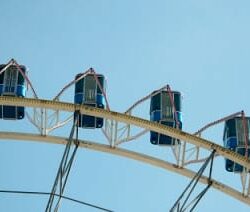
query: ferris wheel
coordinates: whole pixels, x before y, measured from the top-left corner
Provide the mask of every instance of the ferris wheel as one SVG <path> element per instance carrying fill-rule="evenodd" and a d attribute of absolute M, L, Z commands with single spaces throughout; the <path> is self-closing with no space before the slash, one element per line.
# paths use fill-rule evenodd
<path fill-rule="evenodd" d="M 47 193 L 49 196 L 45 211 L 58 211 L 62 199 L 67 197 L 63 195 L 74 158 L 79 147 L 133 159 L 164 169 L 189 178 L 190 182 L 180 196 L 169 210 L 178 211 L 193 210 L 210 187 L 218 190 L 250 206 L 250 177 L 249 173 L 250 167 L 250 148 L 249 136 L 250 118 L 245 116 L 244 110 L 219 119 L 208 124 L 193 134 L 182 131 L 183 122 L 182 117 L 181 104 L 182 100 L 180 92 L 174 91 L 167 85 L 150 93 L 136 102 L 124 112 L 117 112 L 111 110 L 106 93 L 106 81 L 104 75 L 96 73 L 92 68 L 82 73 L 76 75 L 74 79 L 65 86 L 52 100 L 40 99 L 27 75 L 26 67 L 17 63 L 14 58 L 4 65 L 0 65 L 0 117 L 3 121 L 10 120 L 22 122 L 25 117 L 37 129 L 37 133 L 14 132 L 0 131 L 0 139 L 9 139 L 60 144 L 64 144 L 65 148 L 51 192 Z M 132 142 L 138 139 L 146 133 L 150 134 L 149 144 L 169 148 L 173 155 L 167 160 L 127 149 L 122 148 L 122 144 Z M 217 165 L 215 159 L 221 157 L 225 158 L 225 173 L 229 175 L 235 173 L 239 176 L 238 181 L 239 186 L 229 185 L 214 179 L 213 167 Z M 223 147 L 202 137 L 202 133 L 209 128 L 220 123 L 224 123 Z M 78 137 L 78 131 L 81 127 L 93 131 L 97 130 L 101 131 L 106 144 L 83 139 Z M 149 120 L 134 115 L 134 111 L 142 105 L 148 103 L 150 100 L 150 115 Z M 61 137 L 50 134 L 65 125 L 72 126 L 68 137 Z M 63 95 L 71 86 L 75 87 L 74 102 L 67 102 L 61 101 Z M 198 183 L 204 185 L 204 189 L 193 199 L 189 198 Z M 27 88 L 31 91 L 31 97 L 27 97 Z M 210 169 L 206 174 L 205 168 Z"/>

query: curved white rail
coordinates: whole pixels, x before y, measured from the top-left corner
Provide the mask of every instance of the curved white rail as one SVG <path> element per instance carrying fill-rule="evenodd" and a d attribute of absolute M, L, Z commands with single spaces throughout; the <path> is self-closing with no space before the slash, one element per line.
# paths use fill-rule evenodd
<path fill-rule="evenodd" d="M 113 148 L 108 145 L 101 144 L 83 140 L 79 140 L 80 142 L 79 147 L 86 148 L 92 150 L 103 152 L 115 155 L 121 156 L 132 159 L 152 165 L 156 167 L 162 168 L 176 173 L 190 178 L 193 178 L 196 173 L 188 169 L 179 167 L 174 164 L 143 154 L 124 149 L 120 148 Z M 68 138 L 53 136 L 43 136 L 36 134 L 22 133 L 4 132 L 0 132 L 0 139 L 5 139 L 26 141 L 30 141 L 43 142 L 57 144 L 62 144 L 66 145 L 68 141 Z M 246 204 L 250 205 L 250 197 L 243 196 L 242 193 L 226 185 L 212 179 L 212 187 L 228 195 L 233 197 Z M 208 179 L 206 176 L 202 176 L 199 180 L 201 183 L 206 184 L 208 183 Z"/>
<path fill-rule="evenodd" d="M 46 108 L 56 110 L 61 110 L 65 111 L 72 112 L 79 110 L 83 114 L 89 115 L 111 119 L 121 122 L 138 126 L 148 130 L 150 130 L 179 139 L 200 147 L 210 150 L 216 150 L 216 153 L 224 157 L 236 162 L 240 164 L 250 170 L 250 160 L 236 153 L 217 144 L 202 138 L 193 135 L 177 129 L 166 126 L 160 124 L 136 117 L 112 111 L 107 111 L 107 110 L 70 103 L 47 100 L 38 99 L 24 98 L 1 96 L 0 101 L 1 105 L 11 105 L 32 107 L 41 108 Z"/>

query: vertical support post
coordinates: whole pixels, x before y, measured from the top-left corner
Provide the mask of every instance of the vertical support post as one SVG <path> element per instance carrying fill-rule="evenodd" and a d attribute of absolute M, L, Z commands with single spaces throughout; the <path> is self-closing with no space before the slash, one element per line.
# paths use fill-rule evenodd
<path fill-rule="evenodd" d="M 183 167 L 184 165 L 185 160 L 186 148 L 186 143 L 184 140 L 183 145 L 182 154 L 181 165 L 179 166 Z"/>
<path fill-rule="evenodd" d="M 176 161 L 177 166 L 179 166 L 180 160 L 180 148 L 181 144 L 176 144 L 173 146 L 171 146 L 173 154 L 174 154 Z"/>
<path fill-rule="evenodd" d="M 245 196 L 246 191 L 245 193 L 246 190 L 247 178 L 247 176 L 246 169 L 244 168 L 243 167 L 243 172 L 240 174 L 242 186 L 242 192 Z"/>
<path fill-rule="evenodd" d="M 245 157 L 248 158 L 248 144 L 249 140 L 248 135 L 249 134 L 248 129 L 248 123 L 246 119 L 244 111 L 241 112 L 242 120 L 244 134 L 245 146 Z"/>
<path fill-rule="evenodd" d="M 129 138 L 131 130 L 131 125 L 129 123 L 127 126 L 128 131 L 127 129 L 127 138 Z M 132 110 L 130 110 L 129 113 L 130 117 L 132 114 Z"/>
<path fill-rule="evenodd" d="M 197 161 L 199 157 L 200 147 L 198 146 L 196 146 L 196 159 Z"/>
<path fill-rule="evenodd" d="M 59 110 L 56 110 L 56 123 L 60 122 L 59 121 Z"/>
<path fill-rule="evenodd" d="M 114 130 L 114 140 L 113 138 L 114 142 L 113 141 L 114 145 L 113 148 L 115 146 L 117 142 L 118 130 L 118 121 L 115 121 Z"/>
<path fill-rule="evenodd" d="M 241 177 L 242 189 L 242 194 L 245 196 L 249 196 L 250 194 L 250 177 L 249 170 L 245 168 L 244 167 L 243 171 L 240 176 Z"/>
<path fill-rule="evenodd" d="M 41 135 L 44 135 L 44 110 L 45 109 L 41 108 L 41 118 L 40 116 L 41 120 Z"/>
<path fill-rule="evenodd" d="M 249 176 L 248 179 L 248 183 L 247 196 L 250 196 L 250 175 L 247 176 Z"/>
<path fill-rule="evenodd" d="M 114 140 L 113 135 L 114 131 L 113 133 L 114 123 L 113 124 L 114 120 L 111 120 L 111 124 L 110 135 L 111 143 L 111 147 L 114 147 Z"/>
<path fill-rule="evenodd" d="M 180 144 L 176 144 L 177 151 L 176 155 L 177 153 L 177 165 L 180 166 L 180 162 L 181 152 L 181 142 Z"/>
<path fill-rule="evenodd" d="M 44 110 L 44 120 L 45 118 L 44 123 L 44 135 L 47 135 L 47 128 L 48 124 L 47 126 L 48 120 L 48 115 L 46 107 Z"/>

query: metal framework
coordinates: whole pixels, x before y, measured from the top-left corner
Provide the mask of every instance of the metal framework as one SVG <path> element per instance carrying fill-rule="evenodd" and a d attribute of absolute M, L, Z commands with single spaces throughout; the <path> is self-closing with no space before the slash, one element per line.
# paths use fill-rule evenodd
<path fill-rule="evenodd" d="M 177 129 L 166 126 L 140 118 L 113 111 L 109 111 L 104 109 L 90 107 L 83 105 L 77 105 L 72 103 L 51 101 L 51 100 L 34 99 L 30 98 L 20 98 L 16 97 L 0 96 L 0 103 L 3 105 L 10 105 L 23 106 L 37 108 L 42 108 L 45 110 L 55 110 L 73 112 L 79 110 L 81 114 L 100 117 L 119 122 L 137 126 L 146 130 L 150 130 L 166 135 L 173 137 L 208 150 L 212 150 L 215 149 L 217 153 L 222 156 L 240 164 L 250 170 L 250 160 L 211 141 L 207 140 Z"/>
<path fill-rule="evenodd" d="M 108 136 L 112 135 L 112 143 L 108 142 L 108 145 L 95 144 L 90 142 L 79 141 L 79 146 L 106 152 L 127 157 L 154 165 L 180 174 L 187 177 L 192 178 L 195 176 L 196 172 L 186 168 L 189 162 L 184 156 L 184 162 L 179 164 L 179 161 L 172 163 L 142 154 L 123 149 L 118 148 L 119 144 L 138 137 L 143 134 L 148 130 L 151 130 L 156 132 L 174 137 L 183 141 L 183 145 L 194 145 L 196 149 L 201 149 L 211 151 L 216 150 L 216 156 L 221 156 L 234 161 L 240 164 L 248 170 L 250 169 L 250 163 L 249 159 L 212 142 L 194 135 L 189 134 L 185 132 L 143 119 L 126 114 L 107 110 L 68 103 L 48 100 L 7 97 L 0 97 L 0 103 L 3 105 L 13 105 L 30 107 L 39 110 L 43 110 L 45 115 L 53 111 L 58 111 L 58 113 L 79 111 L 83 114 L 102 117 L 111 124 L 109 129 L 111 133 L 105 130 L 106 125 L 103 130 Z M 225 185 L 212 179 L 212 187 L 221 191 L 245 203 L 250 205 L 249 173 L 246 171 L 242 177 L 242 189 L 238 190 L 231 187 L 231 185 Z M 61 143 L 65 144 L 65 138 L 52 137 L 48 135 L 44 136 L 40 134 L 36 135 L 18 133 L 10 134 L 2 132 L 4 133 L 0 133 L 0 138 L 8 139 L 15 139 L 41 141 L 51 143 L 49 142 Z M 141 132 L 135 135 L 132 135 L 128 132 L 133 125 L 143 129 Z M 208 184 L 209 177 L 205 176 L 201 176 L 199 182 L 206 184 Z M 206 160 L 206 158 L 200 158 L 200 157 L 192 161 L 198 163 Z M 181 150 L 179 156 L 183 156 Z"/>
<path fill-rule="evenodd" d="M 179 212 L 183 212 L 187 210 L 191 205 L 193 207 L 189 210 L 192 211 L 193 211 L 196 206 L 201 199 L 208 190 L 212 184 L 211 177 L 213 164 L 213 160 L 215 152 L 215 150 L 213 150 L 213 151 L 202 166 L 196 174 L 192 179 L 186 188 L 185 188 L 183 192 L 174 204 L 172 208 L 171 207 L 170 212 L 175 212 L 173 211 Z M 207 166 L 210 161 L 211 161 L 209 175 L 208 179 L 208 183 L 204 190 L 199 193 L 189 204 L 188 202 L 189 198 L 190 198 L 192 193 L 193 193 L 196 186 L 200 178 L 204 172 Z M 184 199 L 184 200 L 182 204 L 181 200 Z M 188 204 L 187 206 L 185 205 Z M 186 194 L 186 198 L 185 196 Z"/>
<path fill-rule="evenodd" d="M 51 100 L 45 100 L 39 99 L 28 76 L 24 74 L 19 65 L 14 59 L 11 59 L 1 71 L 0 69 L 0 74 L 4 72 L 9 66 L 14 65 L 26 80 L 28 87 L 31 88 L 32 98 L 24 98 L 0 96 L 0 105 L 24 106 L 31 108 L 26 113 L 27 120 L 38 129 L 38 134 L 16 133 L 0 132 L 0 139 L 13 139 L 27 141 L 25 140 L 62 144 L 66 145 L 62 158 L 46 208 L 46 212 L 57 211 L 59 207 L 67 181 L 78 147 L 86 148 L 126 157 L 174 172 L 187 177 L 191 178 L 191 182 L 183 192 L 170 211 L 182 212 L 192 205 L 191 211 L 195 208 L 199 201 L 209 188 L 212 187 L 225 193 L 246 204 L 250 205 L 250 163 L 247 150 L 245 156 L 238 154 L 215 143 L 200 137 L 202 132 L 211 127 L 238 115 L 242 116 L 244 123 L 245 146 L 248 151 L 248 134 L 245 121 L 244 111 L 238 112 L 215 121 L 208 124 L 193 134 L 190 134 L 180 130 L 149 121 L 132 115 L 135 108 L 163 90 L 167 90 L 170 96 L 173 109 L 175 112 L 170 86 L 167 85 L 152 93 L 142 98 L 135 103 L 123 113 L 111 111 L 109 105 L 105 91 L 101 86 L 96 75 L 95 70 L 91 68 L 82 73 L 80 77 L 71 81 Z M 126 149 L 119 148 L 123 143 L 135 140 L 147 133 L 149 131 L 153 131 L 179 139 L 182 142 L 171 147 L 174 156 L 171 162 Z M 88 74 L 93 74 L 98 85 L 105 99 L 107 110 L 82 105 L 78 105 L 59 101 L 65 91 Z M 71 131 L 69 138 L 56 137 L 49 135 L 52 131 L 67 124 L 73 120 L 73 114 L 76 110 L 78 114 L 83 114 L 105 118 L 102 130 L 104 137 L 107 141 L 108 145 L 85 141 L 79 139 L 78 134 L 77 119 L 75 119 Z M 240 175 L 241 190 L 239 190 L 215 180 L 211 176 L 214 157 L 220 156 L 229 159 L 243 166 L 244 170 Z M 205 189 L 200 193 L 189 204 L 187 203 L 198 182 L 202 183 L 206 185 Z M 196 163 L 204 163 L 198 171 L 189 169 L 189 165 Z M 208 176 L 204 175 L 204 171 L 210 161 L 211 161 L 210 171 Z M 181 202 L 189 188 L 190 190 L 181 206 Z M 65 112 L 68 112 L 68 117 L 65 118 Z M 76 130 L 76 139 L 73 138 Z"/>

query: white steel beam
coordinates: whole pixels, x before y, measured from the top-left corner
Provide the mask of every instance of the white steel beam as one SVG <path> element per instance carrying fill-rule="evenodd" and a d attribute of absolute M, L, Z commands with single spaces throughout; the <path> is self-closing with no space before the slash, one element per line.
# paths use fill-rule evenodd
<path fill-rule="evenodd" d="M 0 96 L 0 103 L 3 105 L 11 105 L 43 108 L 55 110 L 61 110 L 65 111 L 72 112 L 79 110 L 83 114 L 105 118 L 138 126 L 143 128 L 149 130 L 153 131 L 176 138 L 187 142 L 205 149 L 212 150 L 216 150 L 216 153 L 222 156 L 240 164 L 250 170 L 250 160 L 243 156 L 221 146 L 208 140 L 198 137 L 180 130 L 166 126 L 160 124 L 136 117 L 127 115 L 125 114 L 98 108 L 90 107 L 83 105 L 74 104 L 72 103 L 60 102 L 48 100 L 37 99 L 21 98 L 16 97 Z"/>
<path fill-rule="evenodd" d="M 160 159 L 143 154 L 124 149 L 116 147 L 117 148 L 113 148 L 109 145 L 106 145 L 83 140 L 79 140 L 79 147 L 88 149 L 107 153 L 132 159 L 138 161 L 173 172 L 192 179 L 195 176 L 196 172 L 190 170 L 185 168 L 180 167 Z M 28 141 L 43 142 L 52 144 L 61 144 L 66 145 L 68 141 L 68 138 L 53 136 L 44 136 L 37 134 L 20 133 L 10 132 L 0 132 L 0 140 L 7 140 L 5 139 L 13 140 Z M 216 189 L 244 203 L 250 205 L 250 196 L 245 196 L 240 192 L 229 186 L 215 180 L 211 179 L 212 184 L 211 186 Z M 198 181 L 202 183 L 207 185 L 209 181 L 207 176 L 202 176 Z"/>

